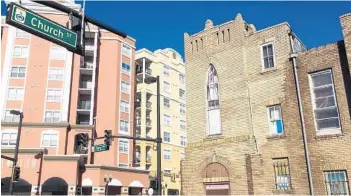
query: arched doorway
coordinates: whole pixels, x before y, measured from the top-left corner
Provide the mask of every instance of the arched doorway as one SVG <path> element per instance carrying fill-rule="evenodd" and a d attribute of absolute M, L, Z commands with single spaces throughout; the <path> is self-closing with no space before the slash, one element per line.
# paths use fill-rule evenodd
<path fill-rule="evenodd" d="M 13 190 L 14 194 L 19 195 L 31 195 L 31 191 L 32 185 L 28 182 L 25 180 L 20 178 L 18 182 L 14 182 L 13 186 Z M 9 194 L 9 189 L 11 178 L 12 177 L 4 177 L 6 178 L 2 178 L 1 181 L 2 186 L 1 187 L 1 195 L 5 195 Z"/>
<path fill-rule="evenodd" d="M 206 195 L 230 195 L 229 176 L 228 170 L 221 164 L 216 162 L 215 163 L 211 163 L 207 165 L 204 171 L 203 178 L 205 179 L 209 179 L 205 182 L 204 186 L 205 184 Z"/>
<path fill-rule="evenodd" d="M 42 195 L 67 195 L 68 193 L 68 186 L 67 182 L 63 179 L 59 177 L 54 177 L 47 179 L 42 185 Z"/>

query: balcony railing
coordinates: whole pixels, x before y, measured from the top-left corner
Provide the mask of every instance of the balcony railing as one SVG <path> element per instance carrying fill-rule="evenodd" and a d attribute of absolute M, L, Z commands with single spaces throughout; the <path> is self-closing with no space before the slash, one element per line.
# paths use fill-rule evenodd
<path fill-rule="evenodd" d="M 84 63 L 84 66 L 83 64 L 82 68 L 89 69 L 93 69 L 93 63 Z"/>
<path fill-rule="evenodd" d="M 85 125 L 89 125 L 90 121 L 88 120 L 81 120 L 79 121 L 78 119 L 77 124 Z"/>
<path fill-rule="evenodd" d="M 91 109 L 91 101 L 80 101 L 79 106 L 78 104 L 78 109 L 89 110 Z"/>
<path fill-rule="evenodd" d="M 92 81 L 84 81 L 80 82 L 80 83 L 79 87 L 82 88 L 87 89 L 91 89 L 92 87 Z"/>
<path fill-rule="evenodd" d="M 136 122 L 137 126 L 141 126 L 141 120 L 139 119 L 138 118 Z"/>
<path fill-rule="evenodd" d="M 141 102 L 136 102 L 135 104 L 135 108 L 140 108 L 141 106 Z"/>

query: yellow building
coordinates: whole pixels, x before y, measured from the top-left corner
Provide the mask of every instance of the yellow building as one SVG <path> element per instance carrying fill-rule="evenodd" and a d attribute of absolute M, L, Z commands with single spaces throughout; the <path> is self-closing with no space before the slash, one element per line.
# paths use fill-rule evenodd
<path fill-rule="evenodd" d="M 157 134 L 157 84 L 147 84 L 143 82 L 145 78 L 152 76 L 153 77 L 160 76 L 160 107 L 161 135 L 163 140 L 162 147 L 162 179 L 163 195 L 179 195 L 181 185 L 180 178 L 180 161 L 184 159 L 184 151 L 186 143 L 185 88 L 185 65 L 180 54 L 174 50 L 169 48 L 162 50 L 156 50 L 154 53 L 146 49 L 142 49 L 136 52 L 137 80 L 137 91 L 135 107 L 136 111 L 136 135 L 142 137 L 147 137 L 156 138 Z M 150 170 L 150 178 L 156 177 L 157 161 L 156 143 L 141 141 L 136 142 L 136 157 L 137 166 Z"/>

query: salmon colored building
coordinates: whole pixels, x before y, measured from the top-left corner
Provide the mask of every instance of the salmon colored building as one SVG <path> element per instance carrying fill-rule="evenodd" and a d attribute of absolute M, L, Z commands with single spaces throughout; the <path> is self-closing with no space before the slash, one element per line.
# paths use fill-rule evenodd
<path fill-rule="evenodd" d="M 104 139 L 91 139 L 98 137 L 103 137 L 105 130 L 112 130 L 112 135 L 121 135 L 132 136 L 134 120 L 135 64 L 135 39 L 128 36 L 125 38 L 90 24 L 86 28 L 86 49 L 84 58 L 65 49 L 53 43 L 31 34 L 27 33 L 5 23 L 5 18 L 2 18 L 1 27 L 1 154 L 6 156 L 13 157 L 16 140 L 19 117 L 10 114 L 10 110 L 22 111 L 24 116 L 19 147 L 19 158 L 17 166 L 21 167 L 20 180 L 14 184 L 14 193 L 70 195 L 79 194 L 105 194 L 105 190 L 110 195 L 145 194 L 149 184 L 149 171 L 132 167 L 133 157 L 133 141 L 125 139 L 113 139 L 109 151 L 97 152 L 92 152 L 92 145 L 104 144 Z M 56 22 L 66 26 L 69 20 L 68 15 L 53 9 L 28 1 L 22 1 L 21 5 Z M 2 194 L 6 194 L 9 189 L 10 178 L 12 170 L 12 162 L 2 158 L 1 162 Z M 79 11 L 81 5 L 66 1 L 61 4 Z"/>

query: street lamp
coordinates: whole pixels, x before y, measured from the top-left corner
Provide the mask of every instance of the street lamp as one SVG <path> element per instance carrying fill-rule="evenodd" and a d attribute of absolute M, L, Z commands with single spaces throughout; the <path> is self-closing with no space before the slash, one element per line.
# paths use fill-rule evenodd
<path fill-rule="evenodd" d="M 13 181 L 14 169 L 17 165 L 18 157 L 18 152 L 20 139 L 21 133 L 22 124 L 23 116 L 23 112 L 21 112 L 16 110 L 12 110 L 11 109 L 10 114 L 19 116 L 20 117 L 18 126 L 18 130 L 16 143 L 14 155 L 14 159 L 13 164 L 11 177 L 9 190 L 9 194 L 12 195 L 13 195 Z"/>
<path fill-rule="evenodd" d="M 157 143 L 157 182 L 158 194 L 160 195 L 162 194 L 161 173 L 161 143 L 162 141 L 160 127 L 160 85 L 159 76 L 155 77 L 148 77 L 144 79 L 144 82 L 147 84 L 151 84 L 156 82 L 157 86 L 157 139 L 156 137 Z"/>
<path fill-rule="evenodd" d="M 109 176 L 105 175 L 104 177 L 105 185 L 105 195 L 108 195 L 108 185 L 112 180 L 112 176 L 110 173 Z"/>

